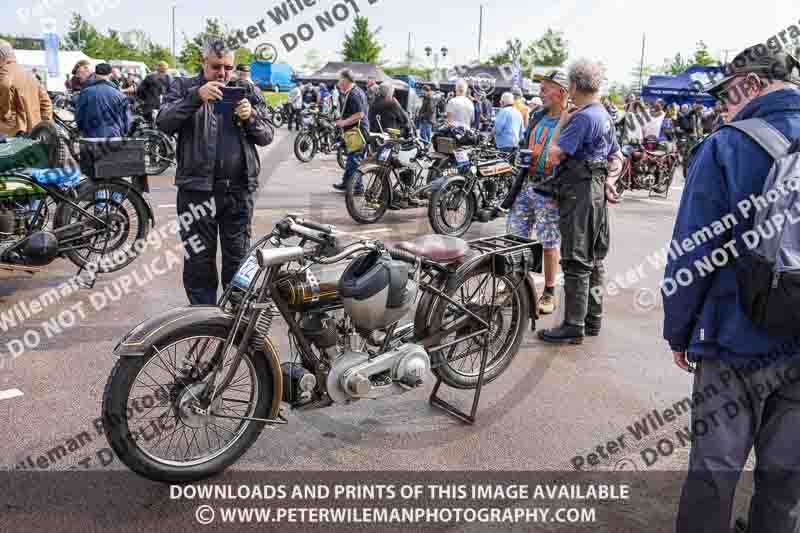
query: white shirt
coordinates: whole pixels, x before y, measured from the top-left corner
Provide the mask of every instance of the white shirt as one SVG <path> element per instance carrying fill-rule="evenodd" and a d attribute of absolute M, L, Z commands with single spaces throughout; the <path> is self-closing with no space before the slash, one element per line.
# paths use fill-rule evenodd
<path fill-rule="evenodd" d="M 302 108 L 302 94 L 299 86 L 295 86 L 290 92 L 288 96 L 289 102 L 293 108 L 298 109 Z"/>
<path fill-rule="evenodd" d="M 452 119 L 453 125 L 457 127 L 460 126 L 469 129 L 471 127 L 474 116 L 474 106 L 472 101 L 468 98 L 464 96 L 456 96 L 447 103 L 446 112 L 448 115 L 452 114 Z"/>

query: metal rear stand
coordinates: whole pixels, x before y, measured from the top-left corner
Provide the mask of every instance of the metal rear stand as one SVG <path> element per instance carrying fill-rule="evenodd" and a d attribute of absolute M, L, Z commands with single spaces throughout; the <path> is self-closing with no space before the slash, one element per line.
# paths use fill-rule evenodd
<path fill-rule="evenodd" d="M 429 398 L 430 404 L 442 409 L 448 414 L 471 425 L 475 423 L 477 410 L 484 381 L 488 355 L 488 349 L 492 334 L 492 327 L 494 323 L 494 309 L 496 302 L 496 287 L 497 261 L 493 260 L 497 254 L 511 254 L 515 252 L 523 252 L 536 246 L 542 247 L 539 243 L 518 237 L 512 234 L 490 237 L 469 241 L 470 247 L 483 253 L 484 257 L 488 256 L 491 260 L 492 285 L 491 312 L 487 322 L 487 331 L 483 334 L 484 342 L 479 373 L 471 408 L 469 415 L 437 395 L 443 379 L 438 378 Z M 541 261 L 536 261 L 536 257 L 541 258 L 541 254 L 534 254 L 534 264 L 532 270 L 541 270 Z M 515 292 L 518 285 L 510 289 Z M 519 283 L 525 282 L 523 276 Z"/>

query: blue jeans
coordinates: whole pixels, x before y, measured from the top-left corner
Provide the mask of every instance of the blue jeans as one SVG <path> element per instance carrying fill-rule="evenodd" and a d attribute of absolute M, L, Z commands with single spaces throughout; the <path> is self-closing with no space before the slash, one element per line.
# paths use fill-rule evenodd
<path fill-rule="evenodd" d="M 363 160 L 365 151 L 365 149 L 361 151 L 348 154 L 343 177 L 341 182 L 346 185 L 358 168 Z M 358 176 L 357 188 L 363 189 L 363 185 L 360 173 Z"/>
<path fill-rule="evenodd" d="M 419 130 L 421 138 L 427 142 L 430 142 L 432 137 L 432 130 L 433 126 L 432 122 L 425 120 L 421 120 L 419 123 Z"/>

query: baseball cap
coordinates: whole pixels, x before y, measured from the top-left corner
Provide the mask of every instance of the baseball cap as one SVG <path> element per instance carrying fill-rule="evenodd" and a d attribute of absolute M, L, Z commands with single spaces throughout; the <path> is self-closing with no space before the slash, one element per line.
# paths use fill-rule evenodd
<path fill-rule="evenodd" d="M 111 74 L 112 70 L 112 66 L 110 64 L 106 63 L 100 63 L 95 66 L 95 73 L 99 75 L 107 75 Z"/>
<path fill-rule="evenodd" d="M 566 90 L 569 90 L 569 84 L 568 79 L 566 73 L 563 69 L 553 69 L 542 75 L 537 73 L 534 77 L 535 80 L 540 82 L 546 80 L 557 84 Z"/>
<path fill-rule="evenodd" d="M 732 79 L 743 74 L 755 73 L 772 80 L 789 81 L 800 85 L 800 62 L 790 54 L 784 51 L 772 51 L 763 44 L 749 47 L 737 55 L 732 62 L 726 65 L 724 71 L 726 75 L 706 88 L 706 92 L 714 96 Z"/>

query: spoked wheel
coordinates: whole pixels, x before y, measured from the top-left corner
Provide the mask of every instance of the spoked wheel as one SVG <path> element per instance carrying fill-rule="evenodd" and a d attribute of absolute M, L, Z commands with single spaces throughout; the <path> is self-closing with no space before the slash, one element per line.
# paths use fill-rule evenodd
<path fill-rule="evenodd" d="M 468 230 L 472 223 L 474 214 L 476 210 L 476 201 L 474 196 L 465 190 L 465 183 L 461 181 L 451 181 L 441 186 L 432 196 L 428 211 L 429 221 L 434 231 L 438 234 L 460 237 Z"/>
<path fill-rule="evenodd" d="M 267 418 L 272 398 L 272 381 L 265 358 L 245 352 L 229 385 L 205 409 L 202 400 L 210 388 L 210 367 L 214 364 L 224 364 L 219 384 L 233 357 L 222 358 L 227 327 L 210 323 L 199 324 L 195 323 L 178 330 L 158 343 L 144 357 L 123 357 L 118 360 L 105 387 L 103 401 L 103 424 L 107 440 L 120 459 L 132 470 L 152 480 L 173 483 L 193 481 L 205 478 L 221 471 L 234 462 L 254 443 L 265 423 L 240 417 Z M 183 367 L 192 369 L 188 372 L 181 372 Z"/>
<path fill-rule="evenodd" d="M 145 139 L 145 172 L 149 175 L 162 175 L 173 163 L 169 141 L 162 133 L 152 130 L 142 130 L 136 135 Z"/>
<path fill-rule="evenodd" d="M 341 169 L 345 171 L 347 160 L 347 156 L 346 147 L 341 142 L 337 148 L 337 162 Z"/>
<path fill-rule="evenodd" d="M 310 133 L 302 132 L 296 136 L 294 143 L 294 153 L 298 160 L 302 162 L 310 162 L 314 157 L 317 151 L 317 143 Z"/>
<path fill-rule="evenodd" d="M 516 354 L 523 339 L 531 303 L 524 282 L 518 274 L 495 278 L 486 266 L 458 276 L 444 291 L 450 298 L 485 321 L 492 317 L 492 326 L 488 342 L 488 354 L 484 377 L 484 384 L 493 381 L 507 368 Z M 431 354 L 432 367 L 435 374 L 451 387 L 462 389 L 471 389 L 477 386 L 483 350 L 486 344 L 485 335 L 479 335 L 459 342 Z M 446 333 L 437 343 L 445 344 L 485 329 L 483 325 L 459 307 L 441 297 L 433 302 L 429 322 L 429 333 L 440 331 Z M 495 305 L 492 304 L 493 289 L 495 293 Z"/>
<path fill-rule="evenodd" d="M 357 170 L 352 176 L 347 184 L 345 200 L 348 212 L 354 221 L 364 224 L 370 224 L 378 222 L 385 215 L 390 199 L 390 171 L 380 167 L 368 169 L 364 174 Z M 363 189 L 363 193 L 359 194 L 357 187 L 360 176 Z"/>
<path fill-rule="evenodd" d="M 674 178 L 674 174 L 677 168 L 678 164 L 678 160 L 673 158 L 667 171 L 667 176 L 663 178 L 661 183 L 654 186 L 651 191 L 651 195 L 655 194 L 663 196 L 666 198 L 668 196 L 670 188 Z"/>
<path fill-rule="evenodd" d="M 91 263 L 96 263 L 98 272 L 106 273 L 117 271 L 129 265 L 137 256 L 139 252 L 134 245 L 135 241 L 146 239 L 149 228 L 149 217 L 145 201 L 135 190 L 124 184 L 112 182 L 105 183 L 88 181 L 79 188 L 75 202 L 80 208 L 64 203 L 59 206 L 55 216 L 54 227 L 62 232 L 59 236 L 59 246 L 65 249 L 64 253 L 69 260 L 79 267 L 85 267 Z"/>

